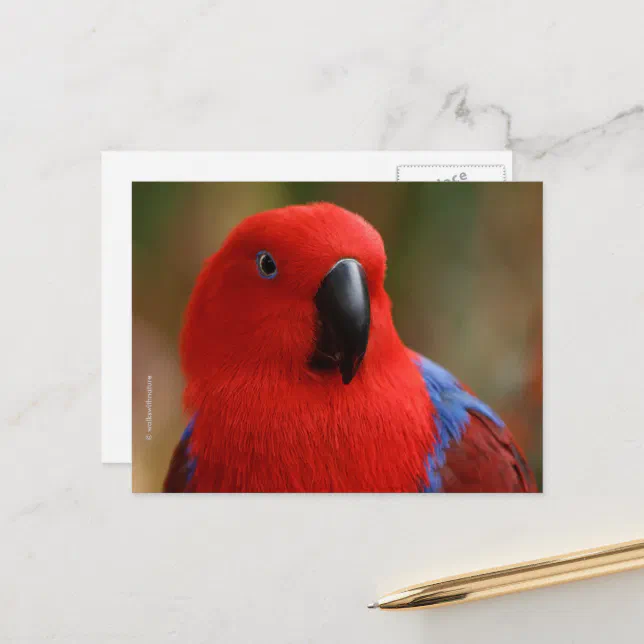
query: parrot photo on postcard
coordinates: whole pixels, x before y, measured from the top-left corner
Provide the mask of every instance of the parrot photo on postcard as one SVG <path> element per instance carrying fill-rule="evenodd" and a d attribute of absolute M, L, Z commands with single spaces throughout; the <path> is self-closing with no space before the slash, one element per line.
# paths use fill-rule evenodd
<path fill-rule="evenodd" d="M 393 325 L 391 303 L 384 287 L 386 256 L 383 242 L 376 229 L 361 217 L 329 202 L 286 207 L 249 216 L 233 229 L 219 250 L 205 262 L 189 300 L 180 339 L 180 358 L 185 379 L 184 408 L 191 418 L 172 456 L 163 489 L 167 492 L 535 492 L 535 480 L 519 447 L 498 415 L 447 370 L 404 345 Z"/>

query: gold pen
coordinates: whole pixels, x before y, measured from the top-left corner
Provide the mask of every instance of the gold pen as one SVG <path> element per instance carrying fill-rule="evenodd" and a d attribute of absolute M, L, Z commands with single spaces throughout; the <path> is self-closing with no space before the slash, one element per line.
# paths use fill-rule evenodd
<path fill-rule="evenodd" d="M 644 539 L 586 550 L 568 554 L 445 578 L 409 587 L 387 595 L 368 606 L 369 608 L 394 609 L 410 609 L 468 602 L 528 590 L 644 567 Z"/>

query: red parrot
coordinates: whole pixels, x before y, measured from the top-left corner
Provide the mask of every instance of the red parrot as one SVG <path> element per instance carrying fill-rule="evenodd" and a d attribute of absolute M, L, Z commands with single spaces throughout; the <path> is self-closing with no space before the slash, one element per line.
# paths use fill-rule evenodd
<path fill-rule="evenodd" d="M 168 492 L 536 492 L 534 478 L 519 448 L 499 417 L 445 369 L 406 347 L 397 334 L 391 315 L 391 303 L 384 287 L 386 256 L 381 235 L 361 217 L 328 202 L 286 207 L 256 214 L 242 221 L 204 265 L 187 306 L 180 342 L 181 365 L 186 379 L 183 404 L 192 417 L 173 454 L 163 487 Z"/>

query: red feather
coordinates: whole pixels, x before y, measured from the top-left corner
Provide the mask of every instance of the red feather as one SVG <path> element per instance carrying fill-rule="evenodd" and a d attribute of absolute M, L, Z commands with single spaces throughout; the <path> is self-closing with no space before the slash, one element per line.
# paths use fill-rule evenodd
<path fill-rule="evenodd" d="M 534 476 L 528 466 L 522 453 L 507 429 L 497 427 L 485 419 L 470 414 L 471 420 L 460 442 L 450 446 L 446 453 L 446 463 L 439 471 L 444 492 L 537 492 Z"/>

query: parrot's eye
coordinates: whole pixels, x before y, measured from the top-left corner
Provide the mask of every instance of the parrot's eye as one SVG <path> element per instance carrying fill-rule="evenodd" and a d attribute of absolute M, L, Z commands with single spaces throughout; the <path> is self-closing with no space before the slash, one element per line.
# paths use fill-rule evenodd
<path fill-rule="evenodd" d="M 273 279 L 278 273 L 276 264 L 271 254 L 266 251 L 260 251 L 256 257 L 256 262 L 258 271 L 261 277 L 267 279 Z"/>

